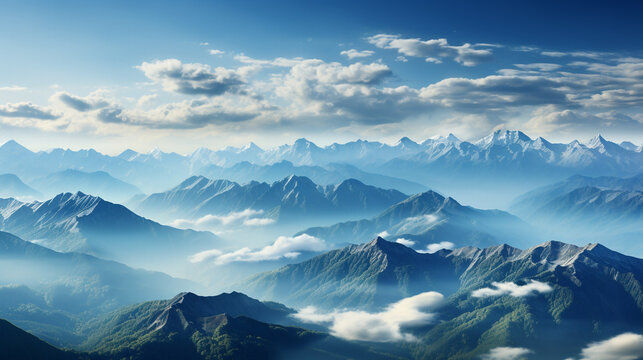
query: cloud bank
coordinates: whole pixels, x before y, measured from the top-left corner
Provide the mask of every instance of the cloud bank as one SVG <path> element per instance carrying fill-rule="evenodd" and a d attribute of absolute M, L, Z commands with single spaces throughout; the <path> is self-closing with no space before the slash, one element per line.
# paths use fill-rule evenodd
<path fill-rule="evenodd" d="M 402 341 L 416 341 L 415 337 L 404 329 L 428 324 L 434 319 L 435 314 L 431 312 L 441 304 L 444 298 L 442 294 L 435 292 L 425 292 L 399 301 L 390 305 L 382 312 L 372 313 L 361 311 L 340 311 L 324 314 L 318 313 L 314 306 L 303 309 L 293 316 L 302 321 L 327 325 L 334 336 L 350 340 L 383 342 Z"/>
<path fill-rule="evenodd" d="M 285 258 L 296 258 L 303 252 L 317 252 L 329 249 L 324 241 L 315 237 L 305 234 L 293 237 L 280 236 L 275 242 L 260 249 L 253 249 L 246 247 L 240 249 L 232 252 L 224 253 L 215 249 L 202 252 L 195 254 L 190 257 L 190 262 L 199 262 L 212 260 L 215 264 L 220 265 L 236 262 L 255 262 L 277 260 Z"/>

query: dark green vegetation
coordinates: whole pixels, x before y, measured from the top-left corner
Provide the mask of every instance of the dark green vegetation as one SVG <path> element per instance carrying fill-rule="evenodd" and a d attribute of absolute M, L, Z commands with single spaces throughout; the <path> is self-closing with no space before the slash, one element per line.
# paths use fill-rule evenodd
<path fill-rule="evenodd" d="M 253 296 L 296 305 L 313 305 L 327 309 L 346 306 L 377 309 L 390 302 L 425 291 L 438 290 L 447 296 L 447 303 L 438 311 L 439 319 L 434 325 L 414 331 L 422 342 L 407 345 L 417 359 L 468 359 L 482 354 L 497 346 L 514 346 L 535 349 L 537 358 L 544 359 L 576 355 L 581 347 L 590 341 L 602 339 L 626 331 L 642 332 L 643 325 L 643 260 L 619 254 L 597 244 L 582 247 L 556 242 L 548 242 L 526 250 L 521 250 L 504 245 L 483 249 L 463 248 L 452 251 L 442 250 L 435 254 L 420 254 L 399 244 L 377 239 L 367 245 L 355 245 L 318 256 L 310 260 L 251 278 L 243 290 Z M 492 282 L 511 282 L 522 286 L 530 280 L 536 280 L 550 285 L 553 291 L 529 296 L 504 295 L 481 298 L 471 296 L 474 290 L 492 286 Z M 547 343 L 556 343 L 556 347 L 548 347 Z"/>
<path fill-rule="evenodd" d="M 61 351 L 32 335 L 11 324 L 11 323 L 0 318 L 0 358 L 4 360 L 19 360 L 36 359 L 59 360 L 68 360 L 81 359 L 78 355 L 71 353 Z"/>
<path fill-rule="evenodd" d="M 95 357 L 107 359 L 276 359 L 325 359 L 329 358 L 346 359 L 366 356 L 375 359 L 388 359 L 392 357 L 371 352 L 367 347 L 342 341 L 325 334 L 288 326 L 269 324 L 268 322 L 288 323 L 293 321 L 287 316 L 293 311 L 276 303 L 263 303 L 239 293 L 223 294 L 211 297 L 201 297 L 191 293 L 183 293 L 170 300 L 149 302 L 125 308 L 110 314 L 87 325 L 82 331 L 88 334 L 88 339 L 81 347 Z"/>
<path fill-rule="evenodd" d="M 310 228 L 300 232 L 321 238 L 338 244 L 366 242 L 385 231 L 391 239 L 404 238 L 415 242 L 414 249 L 424 250 L 428 244 L 437 243 L 446 238 L 457 246 L 471 245 L 484 247 L 507 242 L 529 245 L 537 243 L 530 234 L 528 225 L 517 218 L 505 212 L 496 210 L 481 210 L 462 205 L 452 198 L 443 196 L 433 191 L 428 191 L 411 197 L 392 206 L 373 218 L 339 223 L 331 226 Z"/>

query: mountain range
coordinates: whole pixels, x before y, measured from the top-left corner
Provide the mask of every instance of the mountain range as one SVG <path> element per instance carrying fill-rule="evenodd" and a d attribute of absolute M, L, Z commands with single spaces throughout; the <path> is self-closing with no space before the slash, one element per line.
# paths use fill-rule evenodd
<path fill-rule="evenodd" d="M 246 161 L 239 162 L 226 167 L 215 165 L 208 165 L 198 170 L 198 174 L 215 179 L 227 179 L 241 183 L 256 181 L 271 183 L 292 175 L 307 177 L 317 184 L 324 185 L 341 183 L 343 180 L 352 178 L 376 187 L 388 189 L 395 189 L 407 194 L 412 194 L 429 190 L 425 185 L 395 177 L 366 172 L 353 165 L 341 163 L 329 163 L 322 166 L 306 165 L 295 165 L 285 159 L 271 164 L 257 164 Z"/>
<path fill-rule="evenodd" d="M 104 171 L 117 178 L 136 186 L 146 193 L 162 191 L 181 181 L 185 176 L 198 174 L 235 179 L 234 171 L 206 167 L 214 166 L 229 168 L 242 161 L 257 165 L 271 165 L 285 160 L 296 166 L 318 166 L 345 176 L 352 170 L 352 176 L 372 185 L 395 188 L 410 193 L 423 189 L 410 190 L 408 181 L 454 195 L 468 203 L 486 207 L 506 206 L 510 199 L 534 187 L 562 179 L 573 174 L 625 176 L 636 175 L 643 166 L 643 147 L 624 142 L 622 146 L 598 136 L 585 144 L 575 141 L 567 144 L 553 143 L 542 138 L 532 139 L 520 131 L 503 131 L 499 130 L 477 141 L 463 141 L 452 135 L 428 139 L 419 144 L 405 137 L 393 145 L 360 140 L 351 142 L 320 147 L 305 139 L 299 139 L 292 144 L 264 150 L 253 144 L 242 148 L 230 147 L 217 151 L 201 148 L 188 155 L 161 152 L 158 148 L 145 155 L 128 149 L 116 156 L 101 154 L 92 149 L 75 151 L 59 149 L 33 152 L 12 140 L 0 147 L 0 165 L 7 172 L 16 174 L 27 182 L 56 172 L 72 169 L 88 172 Z M 336 169 L 349 164 L 358 169 Z M 275 178 L 257 178 L 252 180 L 275 181 Z M 470 178 L 476 178 L 476 188 L 471 187 Z M 238 181 L 251 180 L 238 174 Z M 262 169 L 247 170 L 261 175 Z M 317 168 L 318 177 L 325 173 Z M 406 180 L 406 184 L 400 183 L 399 179 Z M 331 183 L 340 181 L 336 177 Z"/>
<path fill-rule="evenodd" d="M 0 284 L 21 284 L 12 286 L 6 285 L 0 286 L 0 317 L 8 319 L 26 329 L 54 343 L 67 343 L 75 341 L 76 336 L 71 333 L 76 323 L 93 316 L 130 304 L 146 300 L 167 297 L 181 289 L 195 288 L 196 284 L 186 280 L 176 279 L 162 273 L 134 269 L 119 263 L 100 259 L 89 255 L 77 253 L 60 253 L 26 241 L 6 232 L 0 232 Z"/>
<path fill-rule="evenodd" d="M 81 358 L 76 354 L 64 352 L 52 346 L 33 335 L 17 327 L 4 319 L 0 319 L 0 357 L 10 360 L 25 359 L 77 360 Z"/>
<path fill-rule="evenodd" d="M 443 196 L 433 191 L 414 195 L 388 208 L 373 218 L 339 223 L 331 226 L 309 228 L 298 233 L 314 236 L 336 244 L 365 242 L 381 233 L 393 239 L 401 239 L 416 250 L 426 250 L 429 245 L 447 242 L 454 246 L 489 246 L 506 242 L 519 246 L 533 244 L 539 237 L 530 234 L 528 225 L 511 214 L 497 210 L 481 210 L 462 205 L 452 198 Z"/>
<path fill-rule="evenodd" d="M 42 195 L 41 193 L 24 183 L 19 177 L 13 174 L 0 174 L 0 198 L 8 198 L 10 197 L 32 199 L 40 198 Z"/>
<path fill-rule="evenodd" d="M 182 256 L 186 257 L 195 252 L 211 248 L 219 243 L 219 238 L 212 233 L 178 229 L 162 225 L 137 215 L 121 205 L 115 204 L 93 196 L 78 192 L 74 194 L 62 193 L 44 202 L 23 203 L 13 199 L 0 199 L 0 217 L 2 230 L 15 234 L 25 239 L 58 251 L 68 251 L 83 252 L 118 261 L 134 266 L 167 271 L 175 264 L 168 264 L 168 257 L 174 258 Z M 139 256 L 143 252 L 147 256 Z"/>
<path fill-rule="evenodd" d="M 273 323 L 291 323 L 295 321 L 287 316 L 295 311 L 277 303 L 261 302 L 240 293 L 233 292 L 207 297 L 199 296 L 192 293 L 181 293 L 170 300 L 147 302 L 122 309 L 88 324 L 80 330 L 89 335 L 81 349 L 108 359 L 119 359 L 125 357 L 131 359 L 265 359 L 347 359 L 363 356 L 375 359 L 390 359 L 394 357 L 369 351 L 368 347 L 343 341 L 324 334 L 290 326 L 278 325 Z"/>
<path fill-rule="evenodd" d="M 643 260 L 614 252 L 599 244 L 590 244 L 583 247 L 552 241 L 524 250 L 502 245 L 482 249 L 471 247 L 440 251 L 433 254 L 418 253 L 402 245 L 377 238 L 369 243 L 332 251 L 301 263 L 286 266 L 278 270 L 254 276 L 238 288 L 254 297 L 279 301 L 291 306 L 313 306 L 333 312 L 343 308 L 380 311 L 392 302 L 428 291 L 439 291 L 446 296 L 445 304 L 437 311 L 437 321 L 413 332 L 421 341 L 406 345 L 416 359 L 469 359 L 478 357 L 497 347 L 521 347 L 534 350 L 536 359 L 563 358 L 575 355 L 583 345 L 590 341 L 609 337 L 626 331 L 639 332 L 643 330 Z M 559 340 L 566 333 L 564 343 Z"/>
<path fill-rule="evenodd" d="M 337 219 L 372 215 L 404 199 L 408 196 L 396 190 L 386 190 L 366 185 L 355 179 L 345 180 L 336 185 L 319 186 L 306 177 L 291 175 L 271 184 L 253 181 L 243 185 L 226 180 L 213 180 L 200 176 L 191 177 L 169 191 L 150 195 L 145 198 L 135 207 L 137 211 L 145 215 L 167 221 L 171 221 L 180 217 L 196 219 L 209 215 L 221 215 L 248 210 L 261 211 L 264 218 L 271 218 L 280 222 L 293 221 L 301 222 L 313 218 L 318 220 L 328 218 Z"/>
<path fill-rule="evenodd" d="M 68 169 L 63 171 L 58 172 L 36 179 L 31 182 L 32 186 L 38 189 L 48 198 L 60 193 L 71 192 L 69 193 L 81 192 L 91 194 L 119 203 L 125 202 L 135 195 L 142 193 L 137 187 L 115 178 L 106 172 L 102 171 L 88 172 L 72 169 Z"/>
<path fill-rule="evenodd" d="M 600 239 L 616 249 L 633 254 L 643 254 L 643 248 L 640 244 L 643 237 L 643 231 L 641 225 L 643 221 L 643 173 L 630 178 L 573 176 L 561 182 L 534 190 L 516 199 L 512 205 L 510 210 L 536 226 L 547 236 L 575 241 L 583 241 Z"/>

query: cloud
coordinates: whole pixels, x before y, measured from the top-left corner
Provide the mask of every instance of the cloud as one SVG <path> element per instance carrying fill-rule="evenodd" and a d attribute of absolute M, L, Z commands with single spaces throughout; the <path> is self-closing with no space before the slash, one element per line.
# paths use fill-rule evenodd
<path fill-rule="evenodd" d="M 158 94 L 148 94 L 150 95 L 145 95 L 141 96 L 137 102 L 137 106 L 140 107 L 147 105 L 153 101 L 158 97 Z"/>
<path fill-rule="evenodd" d="M 541 56 L 542 55 L 550 57 L 563 57 L 567 55 L 567 54 L 563 52 L 553 51 L 545 51 L 541 52 Z"/>
<path fill-rule="evenodd" d="M 25 87 L 13 85 L 11 86 L 0 86 L 0 91 L 11 92 L 24 91 L 28 89 Z"/>
<path fill-rule="evenodd" d="M 216 96 L 231 92 L 236 93 L 240 92 L 240 87 L 245 83 L 240 75 L 237 71 L 220 67 L 212 69 L 209 65 L 196 63 L 188 64 L 184 64 L 180 61 L 176 59 L 168 59 L 164 60 L 159 60 L 150 63 L 144 62 L 136 68 L 144 72 L 145 76 L 156 83 L 161 84 L 166 91 L 192 95 L 197 95 Z"/>
<path fill-rule="evenodd" d="M 207 46 L 210 44 L 207 42 L 202 42 L 198 45 L 203 46 Z"/>
<path fill-rule="evenodd" d="M 348 57 L 350 59 L 360 58 L 369 57 L 373 55 L 375 51 L 367 50 L 359 51 L 355 49 L 351 49 L 349 50 L 345 50 L 340 52 L 340 55 L 344 55 Z"/>
<path fill-rule="evenodd" d="M 189 256 L 188 260 L 192 263 L 198 263 L 211 260 L 222 254 L 222 251 L 221 251 L 217 249 L 212 249 L 210 250 L 206 250 Z"/>
<path fill-rule="evenodd" d="M 525 129 L 551 133 L 554 132 L 566 132 L 570 134 L 576 133 L 583 130 L 594 133 L 599 131 L 622 130 L 630 129 L 636 130 L 643 126 L 643 122 L 635 119 L 627 115 L 615 112 L 609 112 L 594 114 L 586 112 L 580 112 L 571 110 L 553 111 L 551 109 L 545 108 L 535 112 L 533 117 L 528 120 L 525 124 Z"/>
<path fill-rule="evenodd" d="M 100 110 L 96 117 L 101 123 L 129 125 L 161 129 L 192 129 L 201 128 L 211 125 L 222 125 L 250 120 L 257 117 L 261 111 L 268 109 L 262 103 L 247 98 L 243 101 L 227 101 L 218 97 L 217 99 L 203 99 L 187 100 L 182 102 L 165 104 L 151 110 L 131 109 L 123 109 L 117 106 L 111 106 Z"/>
<path fill-rule="evenodd" d="M 395 61 L 400 62 L 408 62 L 408 59 L 406 57 L 402 56 L 397 56 L 395 60 Z"/>
<path fill-rule="evenodd" d="M 427 245 L 426 250 L 421 250 L 417 252 L 421 253 L 434 253 L 443 249 L 452 250 L 455 246 L 455 244 L 451 242 L 447 241 L 443 241 L 439 243 L 434 243 Z"/>
<path fill-rule="evenodd" d="M 225 226 L 238 225 L 257 226 L 268 225 L 274 223 L 274 219 L 259 217 L 264 214 L 264 210 L 257 210 L 248 208 L 242 211 L 236 212 L 231 212 L 225 215 L 215 215 L 209 214 L 195 220 L 182 219 L 178 219 L 172 222 L 170 225 L 181 228 L 187 228 L 206 229 L 222 225 Z"/>
<path fill-rule="evenodd" d="M 11 103 L 3 105 L 0 105 L 0 117 L 19 118 L 25 118 L 43 120 L 54 120 L 60 117 L 51 111 L 29 102 L 21 102 L 19 103 Z"/>
<path fill-rule="evenodd" d="M 390 236 L 391 235 L 387 232 L 389 231 L 383 231 L 376 235 L 379 237 L 386 238 Z"/>
<path fill-rule="evenodd" d="M 543 72 L 547 72 L 556 70 L 561 68 L 562 66 L 558 64 L 550 63 L 532 63 L 528 64 L 514 64 L 514 66 L 524 70 L 535 70 Z"/>
<path fill-rule="evenodd" d="M 415 241 L 410 240 L 403 238 L 398 238 L 395 242 L 403 245 L 409 247 L 413 247 L 411 246 L 415 245 Z"/>
<path fill-rule="evenodd" d="M 525 348 L 517 347 L 498 347 L 490 350 L 490 352 L 481 356 L 481 359 L 486 360 L 513 360 L 524 359 L 528 354 L 533 353 L 531 350 Z"/>
<path fill-rule="evenodd" d="M 276 239 L 274 243 L 259 249 L 254 250 L 247 247 L 228 253 L 224 253 L 214 257 L 214 262 L 219 265 L 235 262 L 254 262 L 276 260 L 284 258 L 296 258 L 303 252 L 317 252 L 327 250 L 327 245 L 323 240 L 306 234 L 303 234 L 298 236 L 292 237 L 281 236 Z"/>
<path fill-rule="evenodd" d="M 460 78 L 451 78 L 445 79 L 421 89 L 420 97 L 435 104 L 465 112 L 476 112 L 482 110 L 501 110 L 507 107 L 516 107 L 536 105 L 571 105 L 564 89 L 565 84 L 556 79 L 539 76 L 520 76 L 492 75 L 486 77 L 474 79 Z"/>
<path fill-rule="evenodd" d="M 106 99 L 102 97 L 103 91 L 99 90 L 94 92 L 86 97 L 82 97 L 78 96 L 65 92 L 58 92 L 52 95 L 52 99 L 56 100 L 60 102 L 64 105 L 70 108 L 80 112 L 85 112 L 102 108 L 109 106 L 110 102 Z"/>
<path fill-rule="evenodd" d="M 532 295 L 536 293 L 547 293 L 552 291 L 553 289 L 549 284 L 534 280 L 530 280 L 526 285 L 518 285 L 512 282 L 493 282 L 492 285 L 495 288 L 482 288 L 472 292 L 472 296 L 482 298 L 508 295 L 514 297 L 523 297 Z"/>
<path fill-rule="evenodd" d="M 416 38 L 402 38 L 396 35 L 382 34 L 378 34 L 368 38 L 369 42 L 380 48 L 397 50 L 402 55 L 418 57 L 423 57 L 427 62 L 440 63 L 442 58 L 450 58 L 459 63 L 465 66 L 474 66 L 483 62 L 490 61 L 493 57 L 492 52 L 488 47 L 494 47 L 487 44 L 473 44 L 466 43 L 462 45 L 456 46 L 449 45 L 447 39 L 442 38 L 438 39 L 423 40 Z"/>
<path fill-rule="evenodd" d="M 643 354 L 643 335 L 632 333 L 624 333 L 610 339 L 590 344 L 581 351 L 581 360 L 635 360 L 640 359 Z"/>
<path fill-rule="evenodd" d="M 425 325 L 431 322 L 435 317 L 435 313 L 427 312 L 436 308 L 442 303 L 444 298 L 442 294 L 435 292 L 427 292 L 408 297 L 390 305 L 381 312 L 373 313 L 362 311 L 338 311 L 326 314 L 318 313 L 314 307 L 304 308 L 293 316 L 301 321 L 322 324 L 327 324 L 331 332 L 335 336 L 350 340 L 386 342 L 399 341 L 416 341 L 415 337 L 404 329 Z"/>
<path fill-rule="evenodd" d="M 216 49 L 211 49 L 210 51 L 209 49 L 209 54 L 214 55 L 221 55 L 225 53 L 224 51 Z"/>

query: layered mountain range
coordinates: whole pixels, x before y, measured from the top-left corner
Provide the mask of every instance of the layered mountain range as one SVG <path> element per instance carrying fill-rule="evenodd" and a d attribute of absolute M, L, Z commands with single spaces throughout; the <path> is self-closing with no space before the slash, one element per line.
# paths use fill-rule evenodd
<path fill-rule="evenodd" d="M 284 325 L 294 323 L 294 319 L 287 317 L 295 311 L 280 304 L 258 301 L 236 291 L 208 297 L 200 296 L 190 293 L 182 293 L 169 300 L 149 302 L 128 307 L 108 315 L 83 327 L 81 331 L 90 335 L 80 348 L 105 358 L 155 359 L 159 358 L 204 359 L 326 359 L 330 358 L 347 359 L 364 356 L 375 359 L 390 359 L 394 357 L 373 352 L 366 346 L 346 342 L 321 333 Z"/>
<path fill-rule="evenodd" d="M 574 174 L 627 176 L 637 174 L 643 166 L 642 147 L 626 143 L 621 146 L 598 136 L 585 144 L 575 141 L 567 144 L 553 143 L 542 138 L 532 139 L 520 131 L 497 131 L 475 142 L 462 141 L 454 136 L 431 138 L 419 144 L 405 137 L 394 145 L 359 140 L 351 142 L 320 147 L 305 139 L 300 139 L 291 144 L 264 151 L 254 144 L 241 148 L 228 147 L 217 151 L 201 148 L 188 155 L 165 153 L 157 149 L 145 154 L 127 150 L 117 156 L 105 155 L 90 149 L 77 151 L 58 149 L 48 151 L 32 152 L 12 140 L 0 147 L 0 164 L 6 172 L 15 174 L 28 182 L 69 168 L 87 172 L 104 171 L 149 193 L 163 191 L 190 175 L 203 174 L 207 176 L 223 177 L 244 182 L 251 179 L 241 174 L 208 166 L 229 168 L 242 161 L 258 165 L 271 165 L 285 160 L 296 166 L 316 166 L 326 170 L 315 169 L 317 176 L 310 174 L 311 169 L 301 169 L 301 175 L 311 176 L 321 183 L 323 178 L 339 173 L 344 178 L 352 171 L 352 176 L 372 185 L 395 188 L 410 193 L 423 189 L 414 189 L 412 182 L 453 194 L 472 203 L 494 206 L 507 203 L 501 200 L 502 190 L 510 195 L 524 192 L 537 185 L 542 185 Z M 476 176 L 478 188 L 495 191 L 489 199 L 467 187 L 472 176 Z M 276 181 L 273 176 L 251 180 Z M 350 165 L 358 169 L 337 169 L 343 165 Z M 248 170 L 244 169 L 259 174 L 263 169 Z M 330 183 L 337 183 L 339 178 L 333 177 Z"/>
<path fill-rule="evenodd" d="M 545 187 L 539 188 L 517 198 L 509 209 L 539 228 L 542 233 L 548 236 L 572 241 L 601 240 L 619 250 L 638 255 L 643 253 L 641 242 L 643 235 L 643 174 L 627 178 L 573 176 L 563 181 Z"/>
<path fill-rule="evenodd" d="M 134 206 L 140 213 L 156 218 L 169 221 L 179 218 L 200 218 L 207 215 L 220 215 L 243 211 L 249 209 L 263 212 L 262 216 L 285 222 L 304 222 L 313 218 L 317 220 L 329 218 L 338 219 L 371 215 L 405 199 L 407 195 L 395 190 L 386 190 L 366 185 L 355 179 L 345 180 L 336 185 L 321 186 L 314 183 L 309 178 L 292 175 L 271 184 L 253 181 L 243 185 L 227 180 L 213 180 L 200 176 L 191 177 L 168 191 L 147 196 Z"/>
<path fill-rule="evenodd" d="M 0 199 L 1 229 L 57 251 L 71 251 L 88 253 L 138 266 L 142 266 L 152 269 L 168 270 L 167 258 L 191 254 L 198 251 L 211 248 L 219 243 L 219 239 L 212 233 L 178 229 L 162 225 L 137 215 L 121 205 L 115 204 L 93 196 L 77 192 L 60 194 L 45 202 L 23 203 L 14 199 Z M 148 256 L 140 256 L 141 251 Z"/>
<path fill-rule="evenodd" d="M 73 343 L 76 337 L 72 332 L 77 321 L 126 305 L 146 300 L 167 297 L 181 289 L 196 288 L 196 284 L 189 281 L 173 278 L 162 273 L 133 269 L 122 264 L 79 253 L 60 253 L 33 243 L 28 242 L 8 233 L 0 232 L 0 317 L 8 319 L 28 330 L 54 343 Z"/>
<path fill-rule="evenodd" d="M 531 233 L 528 225 L 514 216 L 500 210 L 481 210 L 462 205 L 452 198 L 443 196 L 433 191 L 423 193 L 414 195 L 403 201 L 388 208 L 373 218 L 344 222 L 324 227 L 315 227 L 304 230 L 299 233 L 311 235 L 337 244 L 346 243 L 359 243 L 367 241 L 380 234 L 385 234 L 392 239 L 400 239 L 416 250 L 426 250 L 428 245 L 447 242 L 454 246 L 489 246 L 506 242 L 519 246 L 533 244 L 539 237 Z"/>
<path fill-rule="evenodd" d="M 428 291 L 439 291 L 448 298 L 438 312 L 439 321 L 414 332 L 422 341 L 409 346 L 415 358 L 438 359 L 468 359 L 480 356 L 492 348 L 502 346 L 524 347 L 535 350 L 537 359 L 570 356 L 591 339 L 605 338 L 626 331 L 639 332 L 643 330 L 643 260 L 614 252 L 597 243 L 581 247 L 552 241 L 524 250 L 502 245 L 482 249 L 471 247 L 440 251 L 433 254 L 418 253 L 402 245 L 378 238 L 368 243 L 332 251 L 301 263 L 286 266 L 278 270 L 254 276 L 239 288 L 252 296 L 279 301 L 292 306 L 314 306 L 329 311 L 344 308 L 382 310 L 392 302 Z M 562 334 L 576 334 L 563 344 L 557 338 Z M 557 340 L 555 348 L 546 345 Z"/>

